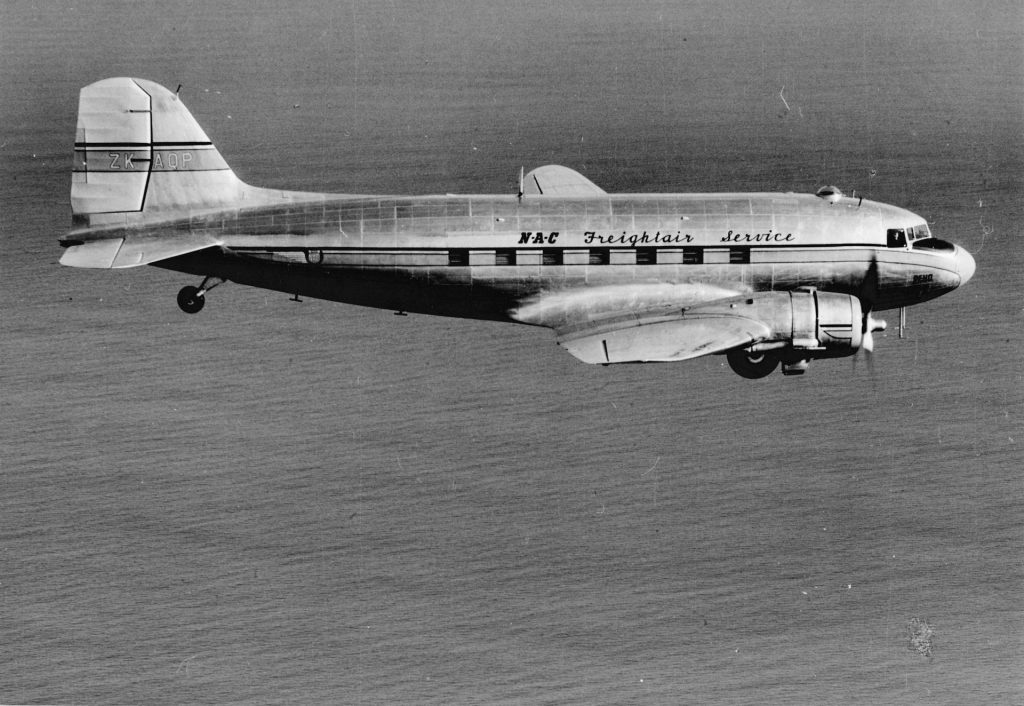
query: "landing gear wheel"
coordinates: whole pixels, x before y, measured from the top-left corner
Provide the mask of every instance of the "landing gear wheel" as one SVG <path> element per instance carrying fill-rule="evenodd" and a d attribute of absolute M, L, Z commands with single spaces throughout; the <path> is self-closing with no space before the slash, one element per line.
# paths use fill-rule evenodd
<path fill-rule="evenodd" d="M 179 292 L 177 296 L 177 302 L 182 311 L 191 314 L 198 313 L 203 307 L 205 303 L 205 297 L 196 286 L 185 286 Z"/>
<path fill-rule="evenodd" d="M 728 362 L 733 371 L 744 378 L 753 379 L 763 378 L 773 372 L 779 364 L 779 358 L 768 353 L 760 352 L 753 352 L 742 349 L 731 350 L 726 354 Z"/>

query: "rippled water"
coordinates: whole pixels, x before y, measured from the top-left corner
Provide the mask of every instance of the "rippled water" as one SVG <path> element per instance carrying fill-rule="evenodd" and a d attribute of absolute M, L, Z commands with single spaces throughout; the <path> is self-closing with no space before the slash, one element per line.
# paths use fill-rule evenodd
<path fill-rule="evenodd" d="M 2 255 L 0 262 L 0 701 L 7 703 L 355 702 L 360 703 L 996 703 L 1022 699 L 1022 393 L 1019 225 L 1022 221 L 1021 10 L 1014 2 L 952 13 L 931 3 L 777 7 L 614 3 L 488 4 L 338 3 L 282 12 L 273 3 L 45 5 L 14 2 L 0 8 Z M 740 380 L 717 357 L 678 365 L 587 367 L 563 353 L 545 330 L 365 310 L 228 285 L 215 291 L 201 315 L 185 317 L 173 302 L 183 277 L 155 269 L 100 273 L 59 268 L 56 238 L 65 231 L 77 90 L 111 75 L 137 75 L 175 87 L 242 178 L 264 186 L 352 192 L 510 192 L 522 166 L 564 162 L 611 191 L 813 190 L 827 182 L 912 209 L 977 256 L 979 273 L 965 289 L 909 311 L 908 337 L 879 339 L 873 360 L 817 362 L 803 379 Z M 912 649 L 910 629 L 925 622 L 933 629 L 931 658 Z"/>

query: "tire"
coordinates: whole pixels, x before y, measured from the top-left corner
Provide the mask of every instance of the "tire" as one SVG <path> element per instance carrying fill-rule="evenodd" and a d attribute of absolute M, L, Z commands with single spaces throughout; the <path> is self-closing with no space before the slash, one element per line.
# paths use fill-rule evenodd
<path fill-rule="evenodd" d="M 769 353 L 759 352 L 752 352 L 745 349 L 735 349 L 727 353 L 727 359 L 732 370 L 742 377 L 749 379 L 757 379 L 765 377 L 774 371 L 779 363 L 779 358 Z"/>
<path fill-rule="evenodd" d="M 199 312 L 203 307 L 205 303 L 205 297 L 199 294 L 199 288 L 192 286 L 185 286 L 179 292 L 177 296 L 177 302 L 182 311 L 189 314 L 194 314 Z"/>

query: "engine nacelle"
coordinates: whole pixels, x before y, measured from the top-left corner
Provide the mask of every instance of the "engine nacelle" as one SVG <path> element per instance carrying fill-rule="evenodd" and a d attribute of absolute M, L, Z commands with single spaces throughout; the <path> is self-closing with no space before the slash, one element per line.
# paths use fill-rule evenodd
<path fill-rule="evenodd" d="M 807 352 L 810 358 L 821 358 L 849 356 L 859 350 L 863 342 L 863 311 L 859 299 L 851 295 L 819 291 L 814 289 L 800 289 L 787 293 L 790 297 L 787 320 L 777 332 L 783 341 L 787 342 L 794 352 Z"/>
<path fill-rule="evenodd" d="M 757 319 L 768 325 L 770 333 L 746 348 L 734 350 L 727 354 L 730 365 L 734 371 L 745 377 L 757 378 L 770 374 L 781 361 L 784 374 L 803 374 L 810 360 L 818 358 L 832 358 L 852 355 L 861 348 L 865 341 L 864 314 L 859 298 L 851 295 L 820 291 L 810 288 L 802 288 L 788 292 L 769 292 L 756 294 L 739 304 L 731 304 L 733 313 Z"/>

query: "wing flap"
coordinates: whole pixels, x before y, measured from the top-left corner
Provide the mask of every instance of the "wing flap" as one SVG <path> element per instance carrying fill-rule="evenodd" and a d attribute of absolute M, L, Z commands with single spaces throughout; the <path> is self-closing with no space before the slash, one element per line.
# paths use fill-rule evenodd
<path fill-rule="evenodd" d="M 559 344 L 575 357 L 584 362 L 594 364 L 680 361 L 721 352 L 748 344 L 770 334 L 770 328 L 764 322 L 743 317 L 725 316 L 695 316 L 632 326 L 559 340 Z"/>

